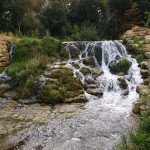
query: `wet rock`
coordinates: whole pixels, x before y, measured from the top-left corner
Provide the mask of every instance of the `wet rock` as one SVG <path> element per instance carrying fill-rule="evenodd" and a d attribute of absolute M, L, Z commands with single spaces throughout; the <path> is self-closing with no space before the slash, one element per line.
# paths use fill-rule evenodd
<path fill-rule="evenodd" d="M 81 103 L 89 101 L 88 100 L 85 95 L 80 95 L 78 96 L 73 98 L 69 98 L 65 99 L 65 101 L 63 102 L 67 103 L 71 103 L 75 102 L 76 103 Z"/>
<path fill-rule="evenodd" d="M 86 83 L 89 84 L 94 84 L 95 83 L 94 79 L 90 76 L 88 76 L 85 80 Z"/>
<path fill-rule="evenodd" d="M 145 93 L 148 92 L 149 88 L 149 86 L 143 85 L 138 85 L 140 86 L 137 86 L 136 90 L 138 94 L 139 92 L 140 95 Z"/>
<path fill-rule="evenodd" d="M 89 57 L 84 59 L 83 60 L 83 64 L 86 65 L 92 65 L 93 63 L 91 58 Z"/>
<path fill-rule="evenodd" d="M 111 62 L 110 61 L 109 68 L 111 72 L 111 73 L 116 74 L 123 72 L 121 73 L 126 74 L 131 66 L 133 64 L 131 62 L 124 58 L 123 59 L 115 60 Z"/>
<path fill-rule="evenodd" d="M 86 67 L 82 67 L 80 70 L 80 72 L 84 75 L 86 75 L 91 74 L 91 70 L 90 69 Z"/>
<path fill-rule="evenodd" d="M 103 92 L 99 89 L 87 89 L 87 93 L 95 96 L 101 97 L 103 94 Z"/>
<path fill-rule="evenodd" d="M 103 71 L 102 70 L 98 68 L 94 68 L 92 71 L 92 74 L 94 78 L 96 78 L 102 75 L 103 73 Z"/>
<path fill-rule="evenodd" d="M 129 94 L 129 90 L 124 90 L 126 91 L 123 91 L 122 95 L 125 96 L 127 96 Z"/>
<path fill-rule="evenodd" d="M 102 54 L 101 43 L 100 43 L 96 45 L 94 50 L 95 52 L 95 56 L 97 61 L 100 66 L 101 66 L 102 62 Z"/>
<path fill-rule="evenodd" d="M 148 95 L 147 98 L 146 106 L 149 110 L 150 108 L 150 95 Z"/>
<path fill-rule="evenodd" d="M 73 59 L 77 59 L 79 56 L 80 52 L 78 48 L 74 47 L 70 47 L 69 50 L 70 50 L 71 58 Z"/>
<path fill-rule="evenodd" d="M 133 103 L 133 112 L 136 114 L 140 114 L 141 113 L 141 109 L 139 108 L 144 104 L 141 102 L 137 102 Z"/>
<path fill-rule="evenodd" d="M 73 62 L 72 65 L 74 67 L 77 69 L 81 68 L 80 67 L 78 63 Z"/>
<path fill-rule="evenodd" d="M 147 78 L 148 76 L 148 70 L 144 69 L 143 69 L 140 71 L 143 78 Z"/>
<path fill-rule="evenodd" d="M 69 52 L 64 48 L 62 48 L 60 52 L 60 57 L 63 61 L 63 59 L 68 60 L 69 58 Z"/>
<path fill-rule="evenodd" d="M 119 83 L 118 84 L 121 89 L 127 89 L 128 87 L 128 85 L 126 81 L 124 81 L 126 80 L 122 78 L 118 78 Z"/>
<path fill-rule="evenodd" d="M 148 69 L 147 65 L 148 65 L 147 61 L 143 61 L 140 65 L 141 68 L 144 69 Z"/>

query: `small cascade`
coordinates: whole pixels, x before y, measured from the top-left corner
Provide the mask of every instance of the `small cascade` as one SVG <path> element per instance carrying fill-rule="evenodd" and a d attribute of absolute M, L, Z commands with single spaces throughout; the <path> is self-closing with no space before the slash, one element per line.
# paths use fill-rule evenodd
<path fill-rule="evenodd" d="M 128 86 L 129 96 L 133 90 L 136 94 L 135 90 L 137 85 L 139 85 L 142 81 L 141 75 L 140 74 L 140 70 L 137 63 L 135 59 L 131 58 L 131 56 L 127 54 L 126 48 L 122 45 L 120 41 L 97 41 L 93 42 L 82 42 L 82 45 L 80 45 L 81 49 L 78 49 L 78 42 L 68 42 L 62 44 L 65 44 L 65 48 L 69 54 L 69 58 L 67 62 L 66 66 L 72 69 L 73 69 L 74 75 L 75 76 L 79 78 L 84 83 L 87 78 L 93 78 L 92 73 L 87 75 L 84 75 L 81 70 L 83 70 L 81 68 L 85 67 L 92 71 L 94 67 L 95 68 L 101 70 L 105 73 L 94 79 L 97 84 L 97 85 L 105 94 L 109 92 L 109 91 L 114 92 L 119 92 L 121 96 L 122 94 L 122 89 L 120 88 L 118 79 L 120 79 L 120 78 L 126 82 Z M 111 62 L 121 60 L 119 59 L 124 58 L 130 61 L 132 64 L 127 74 L 123 76 L 119 76 L 111 73 L 109 67 L 109 66 Z M 75 50 L 79 50 L 79 56 L 76 58 L 72 58 L 71 53 L 72 49 Z M 90 65 L 87 65 L 83 62 L 90 59 L 91 63 Z M 73 64 L 76 64 L 80 67 L 76 68 L 75 68 Z"/>
<path fill-rule="evenodd" d="M 11 78 L 12 77 L 8 76 L 7 71 L 7 66 L 4 71 L 1 73 L 0 74 L 0 83 L 3 84 L 9 81 Z M 9 54 L 10 56 L 9 55 L 10 59 L 10 62 L 13 61 L 13 49 L 14 45 L 12 44 L 10 48 Z"/>

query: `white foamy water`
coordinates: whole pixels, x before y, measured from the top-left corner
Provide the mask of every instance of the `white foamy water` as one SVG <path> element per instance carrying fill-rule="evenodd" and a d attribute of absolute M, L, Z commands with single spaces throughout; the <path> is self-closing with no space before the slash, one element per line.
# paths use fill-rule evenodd
<path fill-rule="evenodd" d="M 137 100 L 139 96 L 136 92 L 136 88 L 142 81 L 139 68 L 137 63 L 135 59 L 131 58 L 131 56 L 127 54 L 125 47 L 118 41 L 97 41 L 95 42 L 65 42 L 65 47 L 69 54 L 69 58 L 66 62 L 66 67 L 73 69 L 74 75 L 80 79 L 84 84 L 88 78 L 89 79 L 94 80 L 94 84 L 97 90 L 103 90 L 103 96 L 99 97 L 85 93 L 89 101 L 85 105 L 83 110 L 72 116 L 68 117 L 62 116 L 57 117 L 53 119 L 49 119 L 46 123 L 38 128 L 36 126 L 32 129 L 26 129 L 25 132 L 20 134 L 24 137 L 27 135 L 28 139 L 22 147 L 23 150 L 35 150 L 37 145 L 41 145 L 43 150 L 112 150 L 114 145 L 118 142 L 122 133 L 126 133 L 132 126 L 132 119 L 131 115 L 132 111 L 132 106 L 133 102 Z M 111 73 L 109 69 L 109 63 L 119 58 L 125 58 L 132 62 L 132 65 L 128 72 L 128 74 L 124 76 L 118 76 Z M 94 79 L 92 73 L 84 76 L 80 70 L 83 67 L 88 67 L 91 71 L 95 68 L 104 72 L 102 75 Z M 80 53 L 77 59 L 73 59 L 70 52 L 72 48 L 78 49 L 77 44 L 81 44 Z M 128 90 L 128 94 L 124 94 L 125 90 L 121 89 L 118 83 L 119 77 L 125 80 L 128 86 L 126 90 Z M 83 63 L 84 58 L 91 58 L 93 62 L 93 66 L 88 66 Z M 75 63 L 79 65 L 79 69 L 75 68 L 71 63 Z M 52 67 L 59 67 L 61 62 L 59 62 Z M 74 107 L 74 104 L 70 104 L 66 107 Z"/>

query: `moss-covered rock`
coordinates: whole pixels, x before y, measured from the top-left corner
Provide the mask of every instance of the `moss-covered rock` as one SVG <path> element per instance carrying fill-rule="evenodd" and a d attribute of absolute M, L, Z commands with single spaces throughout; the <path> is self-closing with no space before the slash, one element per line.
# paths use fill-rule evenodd
<path fill-rule="evenodd" d="M 91 70 L 90 69 L 86 67 L 82 67 L 80 70 L 80 72 L 84 75 L 86 75 L 91 73 Z"/>
<path fill-rule="evenodd" d="M 92 71 L 92 74 L 94 78 L 96 78 L 102 75 L 103 73 L 103 71 L 98 68 L 94 68 Z"/>
<path fill-rule="evenodd" d="M 64 48 L 62 48 L 60 52 L 60 57 L 63 61 L 64 59 L 67 60 L 69 59 L 69 55 L 68 51 Z"/>
<path fill-rule="evenodd" d="M 132 64 L 130 61 L 124 58 L 121 59 L 112 61 L 111 63 L 110 61 L 109 68 L 111 72 L 111 73 L 116 74 L 118 74 L 122 72 L 124 75 L 127 74 L 128 71 Z"/>
<path fill-rule="evenodd" d="M 124 81 L 126 80 L 122 78 L 118 78 L 118 82 L 120 82 L 118 84 L 120 88 L 125 90 L 126 89 L 128 88 L 128 85 L 126 81 Z"/>
<path fill-rule="evenodd" d="M 4 95 L 10 88 L 8 84 L 1 84 L 0 87 L 0 97 L 3 97 Z"/>
<path fill-rule="evenodd" d="M 84 96 L 79 97 L 80 95 L 84 95 L 84 91 L 82 82 L 77 78 L 74 77 L 72 69 L 65 67 L 61 67 L 56 69 L 51 70 L 51 71 L 48 77 L 49 77 L 48 81 L 47 79 L 44 85 L 39 87 L 37 92 L 37 96 L 38 102 L 47 103 L 54 105 L 58 103 L 64 103 L 79 102 L 83 102 L 87 101 L 87 98 L 83 97 Z"/>
<path fill-rule="evenodd" d="M 74 47 L 70 49 L 71 58 L 73 59 L 77 59 L 78 58 L 80 53 L 79 49 L 78 49 L 75 47 Z"/>
<path fill-rule="evenodd" d="M 81 68 L 80 67 L 78 63 L 73 62 L 72 65 L 74 67 L 77 69 Z"/>
<path fill-rule="evenodd" d="M 101 97 L 103 94 L 103 92 L 99 89 L 87 89 L 87 93 L 95 96 Z"/>

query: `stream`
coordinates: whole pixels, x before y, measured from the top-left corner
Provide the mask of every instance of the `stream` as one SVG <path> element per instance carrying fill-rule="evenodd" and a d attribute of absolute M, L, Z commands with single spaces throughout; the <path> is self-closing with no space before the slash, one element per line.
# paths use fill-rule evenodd
<path fill-rule="evenodd" d="M 65 66 L 73 69 L 74 76 L 77 76 L 84 84 L 87 79 L 94 80 L 93 91 L 94 90 L 100 90 L 104 93 L 102 97 L 95 96 L 88 94 L 85 90 L 85 94 L 89 101 L 85 104 L 70 104 L 56 105 L 53 110 L 48 106 L 43 106 L 40 104 L 34 104 L 26 107 L 26 109 L 21 107 L 15 102 L 17 106 L 14 110 L 10 112 L 10 115 L 14 115 L 14 112 L 21 113 L 17 115 L 21 115 L 24 113 L 28 113 L 23 117 L 29 119 L 34 120 L 26 122 L 24 128 L 13 133 L 6 137 L 4 141 L 0 143 L 0 145 L 4 150 L 9 145 L 13 145 L 15 150 L 112 150 L 115 145 L 119 142 L 121 135 L 127 133 L 132 126 L 134 121 L 132 114 L 132 109 L 133 103 L 140 97 L 136 92 L 136 87 L 143 81 L 141 77 L 140 70 L 137 63 L 135 59 L 128 55 L 126 49 L 122 44 L 121 41 L 97 41 L 93 42 L 82 42 L 82 48 L 80 48 L 80 54 L 77 59 L 73 59 L 71 55 L 70 50 L 73 48 L 79 49 L 77 46 L 77 42 L 64 42 L 63 44 L 69 54 L 69 58 L 66 62 Z M 128 75 L 121 76 L 115 75 L 110 72 L 109 65 L 112 61 L 114 61 L 119 58 L 125 58 L 131 62 L 132 64 L 127 74 Z M 78 64 L 79 67 L 86 67 L 90 69 L 90 70 L 94 68 L 102 70 L 103 74 L 95 79 L 93 79 L 92 73 L 85 76 L 79 69 L 74 67 L 72 64 Z M 118 81 L 119 78 L 123 79 L 127 84 L 127 89 L 120 88 Z M 83 63 L 83 59 L 88 58 L 92 58 L 93 66 L 88 66 Z M 61 62 L 57 62 L 53 67 L 59 67 L 61 64 Z M 33 112 L 33 108 L 37 108 L 38 113 Z M 3 100 L 3 106 L 9 100 Z M 39 117 L 39 119 L 35 120 L 35 116 Z"/>

